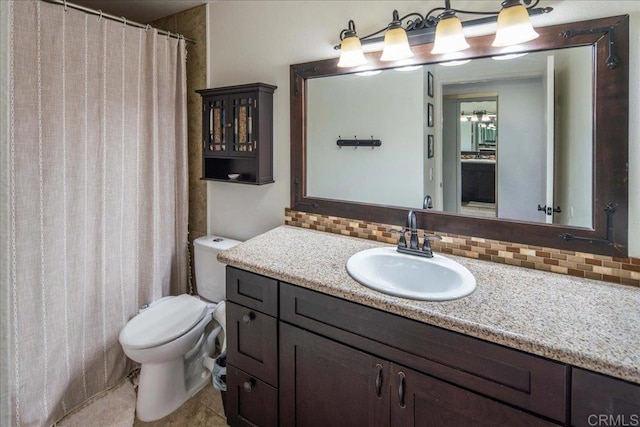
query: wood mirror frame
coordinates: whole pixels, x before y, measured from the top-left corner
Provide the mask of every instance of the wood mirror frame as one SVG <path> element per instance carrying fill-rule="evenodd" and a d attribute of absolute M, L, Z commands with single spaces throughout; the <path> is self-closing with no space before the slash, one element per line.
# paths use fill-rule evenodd
<path fill-rule="evenodd" d="M 628 15 L 617 16 L 537 28 L 540 37 L 526 44 L 528 52 L 589 45 L 593 46 L 593 156 L 593 228 L 586 228 L 491 218 L 474 217 L 432 210 L 416 210 L 418 228 L 429 230 L 524 244 L 622 257 L 626 257 L 628 252 L 628 176 L 629 20 Z M 409 208 L 310 197 L 306 196 L 306 79 L 351 73 L 355 71 L 337 68 L 338 58 L 290 65 L 291 189 L 291 210 L 404 226 Z M 461 59 L 490 57 L 501 53 L 491 45 L 494 35 L 467 38 L 471 48 L 464 51 Z M 411 46 L 418 63 L 441 62 L 440 55 L 430 55 L 432 43 Z M 379 61 L 380 52 L 365 54 L 370 65 L 376 69 L 394 68 L 390 64 Z M 613 68 L 607 64 L 610 53 L 610 40 L 620 62 Z M 561 33 L 568 30 L 582 31 L 596 29 L 591 33 L 564 38 Z M 611 216 L 606 213 L 612 206 L 615 211 Z M 568 235 L 570 240 L 562 239 Z"/>

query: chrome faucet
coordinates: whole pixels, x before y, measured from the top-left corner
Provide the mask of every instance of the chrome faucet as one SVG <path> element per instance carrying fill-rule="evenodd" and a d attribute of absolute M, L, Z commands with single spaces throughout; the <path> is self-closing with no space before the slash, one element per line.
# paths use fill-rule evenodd
<path fill-rule="evenodd" d="M 407 218 L 406 228 L 410 232 L 409 249 L 416 250 L 418 249 L 418 238 L 416 214 L 413 210 L 409 210 Z"/>
<path fill-rule="evenodd" d="M 431 258 L 433 257 L 433 254 L 430 242 L 431 239 L 435 239 L 442 240 L 441 236 L 435 235 L 436 234 L 429 235 L 425 233 L 423 236 L 423 244 L 421 249 L 419 243 L 416 214 L 413 210 L 409 210 L 407 217 L 406 228 L 400 232 L 400 236 L 398 242 L 397 251 L 403 253 Z M 409 243 L 407 245 L 405 234 L 408 231 L 410 235 Z"/>
<path fill-rule="evenodd" d="M 423 201 L 423 209 L 432 209 L 433 207 L 432 197 L 430 195 L 426 195 Z"/>

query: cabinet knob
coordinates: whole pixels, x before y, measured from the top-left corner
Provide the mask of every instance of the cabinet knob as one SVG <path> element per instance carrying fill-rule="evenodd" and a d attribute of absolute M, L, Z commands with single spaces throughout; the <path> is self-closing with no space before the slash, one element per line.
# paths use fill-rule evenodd
<path fill-rule="evenodd" d="M 254 319 L 255 319 L 255 315 L 253 312 L 249 312 L 249 313 L 243 315 L 242 318 L 243 323 L 248 324 Z"/>
<path fill-rule="evenodd" d="M 251 392 L 254 384 L 254 380 L 252 379 L 248 380 L 243 383 L 243 387 L 246 392 Z"/>

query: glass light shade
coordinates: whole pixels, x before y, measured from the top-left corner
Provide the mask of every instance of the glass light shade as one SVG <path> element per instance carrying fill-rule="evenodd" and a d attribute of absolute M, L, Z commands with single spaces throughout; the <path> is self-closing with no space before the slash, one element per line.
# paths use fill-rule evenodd
<path fill-rule="evenodd" d="M 435 38 L 433 48 L 431 52 L 433 54 L 442 54 L 461 51 L 470 47 L 465 38 L 460 20 L 457 17 L 453 16 L 448 18 L 440 20 L 436 27 Z"/>
<path fill-rule="evenodd" d="M 366 59 L 363 52 L 360 40 L 357 36 L 351 36 L 345 38 L 342 42 L 340 48 L 341 52 L 339 61 L 337 65 L 339 67 L 355 67 L 363 65 L 367 63 Z"/>
<path fill-rule="evenodd" d="M 396 61 L 413 57 L 414 55 L 410 48 L 406 32 L 401 26 L 396 28 L 391 28 L 386 31 L 384 39 L 384 45 L 383 52 L 380 58 L 381 61 Z"/>
<path fill-rule="evenodd" d="M 497 28 L 495 40 L 492 44 L 493 47 L 501 47 L 514 45 L 526 42 L 534 39 L 539 36 L 532 26 L 527 9 L 522 4 L 502 9 L 497 18 Z"/>

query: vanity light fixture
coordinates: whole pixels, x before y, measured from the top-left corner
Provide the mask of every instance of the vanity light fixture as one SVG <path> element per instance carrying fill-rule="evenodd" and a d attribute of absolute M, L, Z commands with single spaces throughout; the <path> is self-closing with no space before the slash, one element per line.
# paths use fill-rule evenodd
<path fill-rule="evenodd" d="M 400 21 L 398 11 L 394 10 L 392 15 L 393 19 L 391 23 L 388 26 L 384 38 L 384 45 L 383 52 L 380 58 L 381 61 L 395 61 L 407 59 L 413 57 L 414 55 L 410 48 L 406 31 L 402 26 L 402 22 Z"/>
<path fill-rule="evenodd" d="M 348 24 L 348 28 L 341 32 L 341 50 L 340 59 L 337 65 L 339 67 L 355 67 L 367 64 L 367 60 L 364 56 L 360 40 L 357 36 L 355 28 L 355 24 L 353 20 L 349 20 Z"/>
<path fill-rule="evenodd" d="M 363 44 L 379 43 L 384 40 L 383 52 L 380 61 L 396 61 L 406 59 L 414 56 L 409 44 L 421 44 L 433 42 L 432 54 L 447 54 L 459 52 L 469 47 L 463 32 L 464 27 L 497 22 L 496 38 L 493 43 L 494 47 L 515 45 L 532 40 L 538 36 L 531 24 L 529 17 L 551 12 L 554 8 L 548 7 L 536 8 L 541 0 L 506 0 L 501 3 L 502 9 L 498 12 L 491 11 L 487 12 L 464 10 L 452 8 L 450 0 L 445 0 L 445 6 L 433 8 L 425 15 L 415 12 L 400 17 L 397 10 L 393 10 L 392 21 L 386 27 L 359 38 L 356 34 L 354 21 L 350 19 L 348 28 L 341 31 L 340 36 L 341 43 L 333 48 L 342 51 L 338 67 L 355 67 L 367 63 L 361 48 Z M 480 15 L 484 17 L 461 22 L 457 15 Z M 448 61 L 450 65 L 459 65 L 458 61 Z M 380 35 L 384 33 L 384 39 Z"/>
<path fill-rule="evenodd" d="M 539 35 L 533 28 L 526 8 L 521 4 L 519 0 L 505 0 L 502 4 L 502 9 L 499 14 L 497 20 L 497 27 L 496 36 L 492 46 L 497 47 L 512 46 L 536 39 Z"/>
<path fill-rule="evenodd" d="M 456 15 L 456 11 L 450 8 L 450 1 L 446 0 L 445 4 L 446 10 L 437 17 L 438 22 L 436 27 L 434 43 L 431 52 L 433 54 L 441 54 L 457 52 L 470 48 L 470 46 L 466 41 L 462 28 L 462 24 L 460 20 Z"/>
<path fill-rule="evenodd" d="M 470 121 L 473 122 L 490 122 L 494 121 L 497 117 L 495 113 L 489 113 L 485 110 L 474 110 L 472 113 L 468 114 L 462 111 L 460 115 L 460 122 L 466 122 Z"/>

